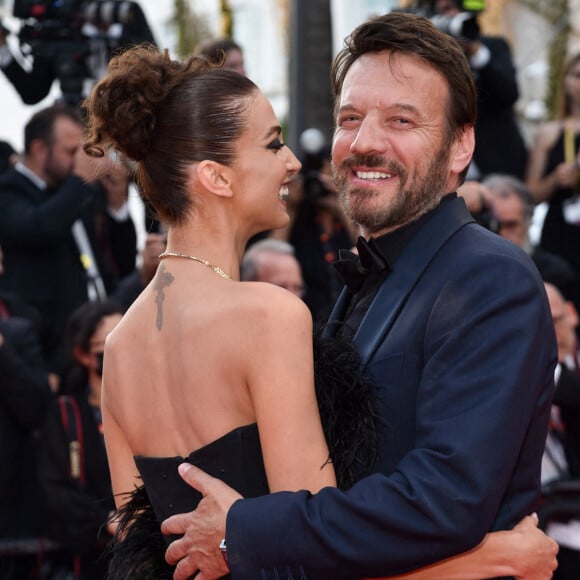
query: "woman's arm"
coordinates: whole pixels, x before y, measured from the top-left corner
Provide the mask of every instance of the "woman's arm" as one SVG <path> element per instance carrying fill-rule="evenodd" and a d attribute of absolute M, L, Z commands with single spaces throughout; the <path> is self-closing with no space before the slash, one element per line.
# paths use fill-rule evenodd
<path fill-rule="evenodd" d="M 526 516 L 512 531 L 503 531 L 487 534 L 480 544 L 469 551 L 434 564 L 402 575 L 388 577 L 391 580 L 447 580 L 477 580 L 485 578 L 512 576 L 519 580 L 549 580 L 557 566 L 556 556 L 558 551 L 557 544 L 537 528 L 537 516 Z"/>
<path fill-rule="evenodd" d="M 545 176 L 549 153 L 559 135 L 562 126 L 560 122 L 552 122 L 540 127 L 537 131 L 530 153 L 526 176 L 526 183 L 537 203 L 549 200 L 556 190 L 561 187 L 572 187 L 576 178 L 576 169 L 574 163 L 561 163 L 549 174 Z"/>
<path fill-rule="evenodd" d="M 246 337 L 242 359 L 246 361 L 244 374 L 249 389 L 259 431 L 265 467 L 270 491 L 290 491 L 304 489 L 315 492 L 323 487 L 336 485 L 335 476 L 321 424 L 314 386 L 312 323 L 310 312 L 302 301 L 286 291 L 275 286 L 256 285 L 249 291 L 255 291 L 257 296 L 257 309 L 254 313 L 252 324 L 243 328 L 251 328 L 251 334 Z"/>

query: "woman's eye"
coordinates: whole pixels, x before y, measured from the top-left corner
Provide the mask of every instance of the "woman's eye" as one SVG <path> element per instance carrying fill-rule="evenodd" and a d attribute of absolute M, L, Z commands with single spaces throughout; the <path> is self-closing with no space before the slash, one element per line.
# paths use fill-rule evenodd
<path fill-rule="evenodd" d="M 278 151 L 284 147 L 286 143 L 281 142 L 279 139 L 275 139 L 267 145 L 267 148 L 273 150 Z"/>

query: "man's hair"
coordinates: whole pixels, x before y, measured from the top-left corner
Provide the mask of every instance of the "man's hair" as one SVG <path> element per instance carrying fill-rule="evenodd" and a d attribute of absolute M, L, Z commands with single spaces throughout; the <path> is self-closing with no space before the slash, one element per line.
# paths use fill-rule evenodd
<path fill-rule="evenodd" d="M 25 126 L 24 133 L 24 150 L 26 154 L 30 153 L 30 146 L 33 140 L 39 139 L 49 146 L 53 144 L 54 140 L 54 125 L 59 118 L 67 118 L 82 127 L 82 120 L 78 110 L 63 104 L 56 104 L 38 111 L 32 116 Z"/>
<path fill-rule="evenodd" d="M 522 202 L 523 216 L 526 222 L 529 222 L 533 216 L 535 205 L 533 197 L 531 193 L 523 181 L 510 175 L 500 174 L 491 174 L 482 181 L 482 185 L 486 186 L 494 195 L 500 198 L 506 198 L 514 195 Z"/>
<path fill-rule="evenodd" d="M 280 254 L 294 256 L 295 252 L 294 247 L 289 243 L 285 241 L 276 239 L 266 238 L 253 243 L 246 251 L 243 257 L 240 268 L 240 279 L 243 281 L 255 281 L 258 277 L 258 257 L 263 254 L 267 253 Z"/>
<path fill-rule="evenodd" d="M 447 105 L 447 140 L 449 141 L 467 126 L 475 126 L 477 114 L 477 95 L 472 72 L 464 52 L 455 39 L 437 29 L 429 19 L 413 13 L 394 11 L 384 15 L 371 19 L 357 27 L 345 41 L 345 47 L 337 54 L 332 65 L 331 78 L 333 94 L 338 101 L 347 72 L 355 61 L 364 54 L 387 51 L 392 55 L 396 53 L 414 55 L 425 60 L 446 79 L 449 89 L 449 97 Z"/>

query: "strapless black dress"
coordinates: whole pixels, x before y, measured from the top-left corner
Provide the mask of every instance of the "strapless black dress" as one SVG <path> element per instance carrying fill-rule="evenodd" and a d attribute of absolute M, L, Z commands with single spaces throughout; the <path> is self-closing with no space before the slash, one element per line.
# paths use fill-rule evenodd
<path fill-rule="evenodd" d="M 164 554 L 167 544 L 174 538 L 166 538 L 160 532 L 160 523 L 170 515 L 192 511 L 201 499 L 201 495 L 181 480 L 177 468 L 180 463 L 187 461 L 199 467 L 211 475 L 224 481 L 245 497 L 254 497 L 268 493 L 257 425 L 252 424 L 239 427 L 206 446 L 193 452 L 187 457 L 155 458 L 139 456 L 135 459 L 143 484 L 133 492 L 121 512 L 121 521 L 116 539 L 111 545 L 112 556 L 108 576 L 109 580 L 124 580 L 131 578 L 142 580 L 171 580 L 174 569 L 165 563 Z M 345 489 L 370 471 L 375 461 L 378 442 L 383 425 L 375 410 L 374 389 L 358 372 L 359 358 L 353 347 L 333 339 L 318 340 L 314 343 L 315 377 L 316 389 L 323 427 L 336 473 L 338 486 Z"/>

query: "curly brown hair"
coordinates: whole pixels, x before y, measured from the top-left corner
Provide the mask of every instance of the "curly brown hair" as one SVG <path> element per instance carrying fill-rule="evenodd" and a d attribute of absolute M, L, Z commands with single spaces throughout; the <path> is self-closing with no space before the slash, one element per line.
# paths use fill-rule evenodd
<path fill-rule="evenodd" d="M 210 160 L 229 166 L 234 162 L 236 142 L 247 127 L 247 107 L 258 89 L 254 83 L 242 75 L 218 68 L 202 57 L 191 57 L 184 61 L 172 60 L 167 52 L 150 45 L 138 45 L 111 59 L 107 74 L 95 87 L 84 103 L 87 116 L 87 127 L 84 149 L 89 155 L 102 156 L 111 149 L 135 162 L 135 174 L 141 193 L 166 224 L 182 223 L 195 204 L 188 187 L 188 167 L 195 162 Z"/>

